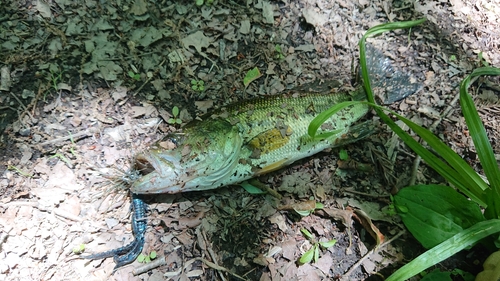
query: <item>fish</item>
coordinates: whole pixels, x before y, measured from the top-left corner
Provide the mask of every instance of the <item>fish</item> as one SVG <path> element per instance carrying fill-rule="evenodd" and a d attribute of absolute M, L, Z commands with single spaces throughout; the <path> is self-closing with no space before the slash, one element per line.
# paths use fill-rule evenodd
<path fill-rule="evenodd" d="M 355 100 L 365 100 L 365 93 L 361 87 L 351 93 L 341 92 L 320 93 L 300 92 L 290 92 L 283 94 L 252 99 L 225 106 L 189 123 L 179 132 L 169 134 L 135 157 L 135 168 L 143 175 L 131 184 L 130 191 L 135 194 L 144 194 L 175 193 L 208 190 L 235 184 L 274 171 L 329 148 L 341 146 L 364 138 L 373 132 L 371 121 L 354 124 L 368 113 L 369 107 L 364 104 L 357 104 L 341 110 L 322 125 L 317 133 L 334 132 L 331 136 L 321 139 L 316 139 L 308 135 L 308 125 L 320 113 L 341 102 Z"/>
<path fill-rule="evenodd" d="M 93 260 L 113 257 L 115 263 L 114 272 L 119 268 L 134 261 L 143 249 L 147 222 L 146 214 L 146 204 L 141 196 L 145 194 L 174 193 L 208 190 L 239 183 L 248 179 L 274 171 L 291 164 L 297 160 L 311 156 L 327 148 L 341 146 L 364 138 L 374 131 L 370 121 L 354 124 L 369 112 L 368 105 L 358 104 L 345 108 L 325 122 L 318 132 L 335 132 L 326 138 L 317 139 L 308 135 L 308 125 L 319 113 L 340 102 L 364 99 L 365 95 L 361 87 L 352 93 L 315 93 L 293 92 L 253 99 L 225 106 L 189 123 L 179 132 L 171 133 L 160 139 L 147 150 L 136 155 L 132 169 L 118 180 L 117 185 L 128 185 L 132 200 L 132 225 L 134 240 L 125 246 L 112 250 L 80 257 Z"/>
<path fill-rule="evenodd" d="M 351 92 L 333 92 L 319 93 L 292 91 L 282 94 L 262 97 L 235 103 L 222 107 L 204 115 L 186 124 L 181 131 L 168 134 L 157 141 L 148 149 L 136 155 L 131 170 L 118 180 L 119 185 L 126 184 L 132 199 L 132 225 L 134 240 L 128 245 L 105 252 L 81 257 L 88 259 L 98 259 L 113 257 L 116 265 L 113 272 L 119 268 L 134 261 L 143 249 L 147 225 L 146 206 L 143 196 L 148 194 L 173 193 L 208 190 L 237 184 L 249 179 L 283 168 L 301 159 L 309 157 L 328 148 L 340 147 L 367 137 L 375 131 L 372 121 L 359 122 L 369 111 L 369 107 L 361 103 L 345 108 L 330 117 L 318 130 L 318 134 L 332 133 L 323 138 L 315 138 L 308 135 L 308 125 L 320 113 L 341 102 L 365 100 L 366 96 L 363 88 L 360 86 Z M 412 83 L 409 75 L 396 71 L 387 59 L 383 59 L 383 55 L 374 48 L 367 45 L 367 51 L 373 59 L 368 60 L 368 69 L 375 74 L 373 87 L 381 89 L 381 96 L 384 103 L 391 103 L 412 94 L 422 87 L 419 83 Z"/>
<path fill-rule="evenodd" d="M 357 104 L 344 109 L 332 116 L 318 129 L 318 134 L 326 132 L 335 132 L 326 139 L 316 139 L 308 135 L 307 129 L 311 121 L 320 113 L 341 102 L 355 100 L 361 101 L 367 98 L 362 84 L 351 92 L 337 92 L 317 93 L 292 91 L 277 95 L 267 96 L 230 104 L 205 115 L 187 124 L 180 133 L 169 134 L 135 157 L 135 169 L 143 175 L 131 184 L 130 191 L 135 194 L 145 194 L 174 193 L 209 190 L 238 183 L 279 169 L 289 165 L 298 160 L 309 157 L 328 148 L 338 147 L 363 139 L 374 131 L 371 121 L 355 124 L 370 111 L 366 104 Z M 398 71 L 382 53 L 371 45 L 367 45 L 367 64 L 373 89 L 377 91 L 384 104 L 390 104 L 416 92 L 422 87 L 421 83 L 412 82 L 411 75 L 405 72 Z"/>

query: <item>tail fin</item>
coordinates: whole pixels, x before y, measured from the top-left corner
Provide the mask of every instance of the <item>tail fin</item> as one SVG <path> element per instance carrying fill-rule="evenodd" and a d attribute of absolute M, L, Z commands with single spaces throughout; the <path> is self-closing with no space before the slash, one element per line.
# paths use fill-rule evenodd
<path fill-rule="evenodd" d="M 373 91 L 376 96 L 381 99 L 384 104 L 389 104 L 402 99 L 416 92 L 423 87 L 422 83 L 416 82 L 412 82 L 411 75 L 395 68 L 392 64 L 390 59 L 385 56 L 378 50 L 368 43 L 366 47 L 367 67 L 369 72 Z"/>

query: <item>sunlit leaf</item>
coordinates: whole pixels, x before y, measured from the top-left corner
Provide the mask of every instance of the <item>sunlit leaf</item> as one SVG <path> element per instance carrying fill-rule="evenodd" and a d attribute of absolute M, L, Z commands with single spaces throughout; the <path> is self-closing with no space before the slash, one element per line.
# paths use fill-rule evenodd
<path fill-rule="evenodd" d="M 493 234 L 500 232 L 500 219 L 491 219 L 477 224 L 457 234 L 433 248 L 427 251 L 399 269 L 385 280 L 388 281 L 395 281 L 406 280 L 434 265 L 446 259 L 460 251 L 475 244 L 479 241 Z"/>
<path fill-rule="evenodd" d="M 303 254 L 299 260 L 300 265 L 301 264 L 305 264 L 311 262 L 314 256 L 314 247 L 312 247 L 312 248 Z"/>
<path fill-rule="evenodd" d="M 319 243 L 322 247 L 326 249 L 327 248 L 334 246 L 337 242 L 337 240 L 336 239 L 332 239 L 332 240 L 325 242 L 319 242 Z"/>
<path fill-rule="evenodd" d="M 302 227 L 301 231 L 305 237 L 306 236 L 308 239 L 312 239 L 313 237 L 312 235 L 307 229 L 303 228 Z"/>
<path fill-rule="evenodd" d="M 245 88 L 247 86 L 253 81 L 257 79 L 262 76 L 262 75 L 257 67 L 255 67 L 247 72 L 246 76 L 244 78 L 244 84 Z"/>

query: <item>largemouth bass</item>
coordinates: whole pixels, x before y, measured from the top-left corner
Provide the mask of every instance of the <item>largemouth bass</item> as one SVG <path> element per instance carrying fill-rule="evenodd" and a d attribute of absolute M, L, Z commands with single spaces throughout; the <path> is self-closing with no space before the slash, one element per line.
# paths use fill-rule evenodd
<path fill-rule="evenodd" d="M 354 100 L 362 100 L 366 97 L 361 87 L 351 93 L 289 93 L 246 101 L 226 106 L 187 124 L 180 133 L 169 134 L 155 144 L 148 150 L 136 156 L 133 169 L 121 180 L 129 184 L 132 194 L 133 212 L 132 221 L 134 236 L 134 242 L 117 249 L 84 257 L 90 259 L 98 259 L 113 256 L 116 264 L 115 269 L 132 262 L 141 253 L 144 243 L 144 234 L 146 230 L 145 204 L 142 200 L 140 194 L 172 193 L 207 190 L 237 183 L 284 167 L 298 160 L 315 154 L 327 148 L 341 146 L 361 139 L 373 132 L 371 121 L 356 124 L 368 111 L 368 107 L 360 104 L 344 109 L 333 116 L 321 126 L 318 133 L 335 132 L 325 139 L 312 139 L 306 131 L 311 121 L 321 112 L 340 102 Z M 368 67 L 376 76 L 373 86 L 382 89 L 382 100 L 390 103 L 413 93 L 420 85 L 410 83 L 409 76 L 395 72 L 388 60 L 368 60 Z M 383 56 L 373 48 L 367 48 L 377 59 Z"/>
<path fill-rule="evenodd" d="M 180 133 L 170 134 L 155 144 L 148 150 L 137 155 L 135 161 L 136 168 L 144 175 L 131 185 L 131 192 L 138 194 L 172 193 L 207 190 L 237 183 L 281 168 L 301 159 L 317 153 L 327 148 L 341 146 L 368 136 L 372 130 L 369 122 L 353 126 L 353 124 L 368 112 L 368 106 L 360 104 L 344 109 L 329 119 L 321 128 L 319 132 L 334 131 L 333 135 L 325 139 L 319 140 L 311 138 L 307 132 L 308 125 L 317 114 L 340 102 L 354 100 L 361 100 L 366 97 L 362 88 L 352 93 L 330 93 L 326 94 L 304 93 L 292 93 L 255 99 L 226 106 L 186 125 Z"/>

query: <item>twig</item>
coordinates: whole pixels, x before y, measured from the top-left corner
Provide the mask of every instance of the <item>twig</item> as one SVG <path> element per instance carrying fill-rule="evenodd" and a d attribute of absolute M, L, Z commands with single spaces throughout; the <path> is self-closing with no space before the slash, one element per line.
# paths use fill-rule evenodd
<path fill-rule="evenodd" d="M 65 218 L 74 221 L 78 222 L 82 222 L 83 220 L 79 217 L 67 212 L 56 208 L 56 209 L 53 210 L 53 214 L 54 214 L 63 218 Z"/>
<path fill-rule="evenodd" d="M 203 238 L 205 241 L 205 245 L 207 245 L 207 251 L 209 252 L 210 256 L 215 263 L 214 263 L 217 267 L 218 265 L 216 263 L 216 256 L 214 252 L 208 242 L 205 231 L 200 232 L 202 233 Z M 226 280 L 223 274 L 219 271 L 216 272 L 218 272 L 220 276 L 223 281 L 227 281 Z"/>
<path fill-rule="evenodd" d="M 249 182 L 249 183 L 262 190 L 263 190 L 272 196 L 280 200 L 282 199 L 282 196 L 278 192 L 267 185 L 262 183 L 256 179 L 251 179 L 247 181 Z"/>
<path fill-rule="evenodd" d="M 12 231 L 13 227 L 9 225 L 4 225 L 5 229 L 6 228 L 3 233 L 0 234 L 0 251 L 2 247 L 2 245 L 5 241 L 9 235 L 10 232 Z"/>
<path fill-rule="evenodd" d="M 451 102 L 441 115 L 441 117 L 436 120 L 429 128 L 429 131 L 433 132 L 436 128 L 441 122 L 444 119 L 450 114 L 452 113 L 452 110 L 454 110 L 455 106 L 459 99 L 461 93 L 457 93 L 453 100 Z M 420 166 L 421 159 L 420 155 L 417 155 L 413 162 L 411 174 L 409 183 L 408 185 L 410 186 L 415 185 L 419 164 Z"/>
<path fill-rule="evenodd" d="M 154 260 L 149 263 L 147 263 L 142 266 L 138 267 L 135 269 L 132 272 L 134 276 L 139 275 L 146 272 L 158 267 L 162 266 L 166 264 L 166 260 L 164 256 Z"/>
<path fill-rule="evenodd" d="M 0 203 L 0 207 L 5 207 L 3 208 L 12 207 L 16 207 L 29 206 L 37 209 L 44 212 L 49 212 L 61 217 L 74 221 L 79 222 L 84 221 L 79 217 L 62 210 L 55 208 L 53 208 L 49 209 L 42 205 L 38 202 L 16 201 L 13 202 L 5 203 Z"/>
<path fill-rule="evenodd" d="M 232 272 L 226 268 L 218 265 L 207 260 L 203 258 L 196 258 L 194 259 L 200 261 L 204 263 L 211 268 L 212 268 L 219 271 L 224 271 L 242 280 L 246 280 L 246 279 Z"/>
<path fill-rule="evenodd" d="M 361 195 L 369 197 L 380 198 L 390 197 L 390 195 L 382 195 L 370 194 L 353 190 L 349 189 L 344 189 L 346 190 L 342 190 L 345 192 L 354 194 Z"/>
<path fill-rule="evenodd" d="M 66 136 L 60 137 L 55 139 L 49 140 L 39 144 L 38 145 L 42 146 L 57 143 L 63 141 L 65 141 L 72 138 L 86 137 L 91 136 L 99 131 L 97 128 L 88 128 L 90 129 Z"/>
<path fill-rule="evenodd" d="M 349 278 L 348 278 L 364 261 L 373 254 L 379 251 L 387 245 L 397 239 L 401 236 L 406 233 L 406 230 L 403 230 L 387 241 L 383 243 L 378 247 L 376 247 L 371 250 L 367 253 L 359 260 L 342 276 L 342 280 L 349 280 Z"/>
<path fill-rule="evenodd" d="M 26 107 L 22 102 L 14 93 L 10 92 L 10 93 L 18 102 L 23 109 L 24 111 L 25 112 L 30 116 L 31 120 L 34 120 L 33 116 L 31 114 L 27 109 Z"/>
<path fill-rule="evenodd" d="M 148 77 L 144 83 L 134 92 L 133 96 L 135 96 L 141 91 L 144 86 L 152 80 L 153 76 L 149 77 Z M 165 58 L 160 64 L 158 67 L 158 68 L 162 67 L 163 63 L 164 64 L 166 60 Z"/>

